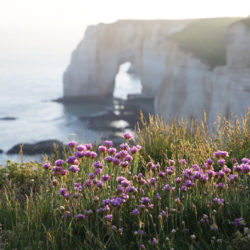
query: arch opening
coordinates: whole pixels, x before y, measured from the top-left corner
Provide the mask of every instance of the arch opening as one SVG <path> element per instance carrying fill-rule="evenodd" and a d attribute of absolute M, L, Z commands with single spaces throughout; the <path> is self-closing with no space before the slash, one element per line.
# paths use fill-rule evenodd
<path fill-rule="evenodd" d="M 115 77 L 114 89 L 113 93 L 113 97 L 118 99 L 127 100 L 129 95 L 141 95 L 142 93 L 142 84 L 139 76 L 134 72 L 132 64 L 129 62 L 125 62 L 120 65 L 119 70 Z"/>

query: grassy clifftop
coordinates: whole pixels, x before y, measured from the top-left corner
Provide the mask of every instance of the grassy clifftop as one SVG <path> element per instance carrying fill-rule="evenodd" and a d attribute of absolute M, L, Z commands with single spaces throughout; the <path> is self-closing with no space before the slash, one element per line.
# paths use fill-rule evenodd
<path fill-rule="evenodd" d="M 181 49 L 187 53 L 191 53 L 195 57 L 201 59 L 201 61 L 209 65 L 211 69 L 217 66 L 226 64 L 226 48 L 224 40 L 224 35 L 225 29 L 234 23 L 241 20 L 243 18 L 211 18 L 207 19 L 200 19 L 193 22 L 187 27 L 183 30 L 179 32 L 173 34 L 170 38 L 176 41 Z M 248 19 L 243 19 L 244 22 Z"/>

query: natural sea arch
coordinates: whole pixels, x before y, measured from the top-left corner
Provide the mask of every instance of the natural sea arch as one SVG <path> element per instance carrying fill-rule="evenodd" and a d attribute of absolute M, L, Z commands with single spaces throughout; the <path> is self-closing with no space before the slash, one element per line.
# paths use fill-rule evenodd
<path fill-rule="evenodd" d="M 133 67 L 131 63 L 129 62 L 124 62 L 124 63 L 120 65 L 119 70 L 115 78 L 113 97 L 125 100 L 129 97 L 127 96 L 133 94 L 140 95 L 142 92 L 142 86 L 141 81 L 138 75 L 136 75 L 133 71 Z"/>

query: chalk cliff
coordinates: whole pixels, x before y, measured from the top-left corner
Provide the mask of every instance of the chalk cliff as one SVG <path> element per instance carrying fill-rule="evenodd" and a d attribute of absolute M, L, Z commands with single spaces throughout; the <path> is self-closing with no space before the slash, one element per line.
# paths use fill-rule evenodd
<path fill-rule="evenodd" d="M 162 75 L 165 69 L 164 63 L 166 56 L 165 49 L 165 45 L 167 38 L 171 33 L 179 31 L 184 28 L 187 24 L 191 22 L 190 20 L 183 21 L 118 21 L 112 24 L 101 24 L 94 26 L 87 27 L 84 38 L 72 54 L 71 62 L 65 73 L 63 78 L 64 86 L 64 97 L 106 95 L 113 93 L 114 84 L 114 80 L 121 64 L 128 61 L 132 63 L 134 71 L 140 76 L 143 87 L 143 94 L 146 96 L 154 97 L 160 84 L 162 83 Z"/>
<path fill-rule="evenodd" d="M 195 20 L 163 21 L 141 21 L 126 20 L 108 24 L 101 24 L 87 28 L 84 38 L 72 54 L 71 62 L 64 74 L 63 80 L 64 84 L 64 98 L 69 98 L 89 96 L 98 96 L 111 95 L 114 87 L 114 79 L 121 64 L 127 61 L 132 63 L 134 72 L 140 76 L 143 87 L 142 95 L 155 98 L 155 110 L 166 119 L 173 117 L 201 117 L 204 110 L 208 112 L 208 121 L 210 125 L 216 118 L 216 114 L 220 112 L 228 117 L 231 112 L 239 115 L 250 106 L 250 30 L 244 22 L 236 22 L 226 28 L 217 48 L 219 52 L 225 50 L 225 65 L 221 67 L 223 56 L 222 52 L 216 66 L 216 60 L 217 51 L 214 49 L 215 59 L 205 55 L 197 56 L 196 45 L 189 51 L 182 48 L 181 44 L 177 40 L 172 38 L 173 34 L 184 33 L 191 34 L 187 29 Z M 205 62 L 210 59 L 211 64 Z M 215 38 L 219 35 L 216 33 Z"/>
<path fill-rule="evenodd" d="M 182 118 L 187 118 L 202 117 L 205 110 L 207 113 L 207 119 L 210 126 L 216 119 L 216 115 L 219 113 L 229 118 L 231 114 L 242 115 L 250 106 L 250 30 L 240 21 L 226 29 L 225 36 L 225 41 L 227 53 L 227 64 L 224 66 L 215 67 L 212 71 L 208 69 L 208 66 L 190 55 L 179 50 L 177 45 L 168 50 L 175 54 L 175 61 L 165 63 L 165 68 L 162 85 L 160 87 L 155 99 L 155 110 L 159 113 L 166 119 L 175 117 Z"/>

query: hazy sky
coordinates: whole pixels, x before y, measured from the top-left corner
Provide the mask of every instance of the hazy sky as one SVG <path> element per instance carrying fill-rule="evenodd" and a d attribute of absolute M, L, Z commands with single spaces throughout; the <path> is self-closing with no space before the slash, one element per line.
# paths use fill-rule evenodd
<path fill-rule="evenodd" d="M 0 53 L 4 51 L 10 51 L 15 52 L 29 48 L 30 52 L 45 48 L 53 50 L 72 50 L 83 36 L 83 33 L 87 25 L 102 22 L 112 22 L 118 19 L 173 19 L 194 18 L 224 16 L 246 16 L 250 15 L 250 0 L 152 0 L 0 0 Z"/>

